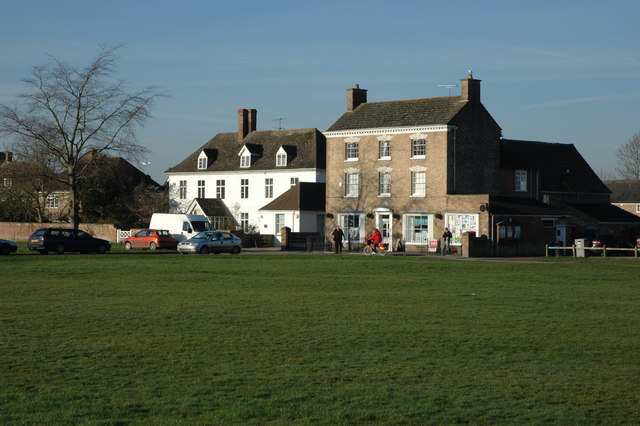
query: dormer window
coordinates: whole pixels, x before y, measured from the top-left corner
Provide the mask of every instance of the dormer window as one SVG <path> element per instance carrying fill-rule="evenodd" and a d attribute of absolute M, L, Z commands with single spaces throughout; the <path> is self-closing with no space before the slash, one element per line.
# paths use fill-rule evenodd
<path fill-rule="evenodd" d="M 208 160 L 207 156 L 204 151 L 199 155 L 198 160 L 198 168 L 199 170 L 203 170 L 207 168 L 208 166 Z"/>
<path fill-rule="evenodd" d="M 282 146 L 280 148 L 276 154 L 276 167 L 283 167 L 287 165 L 288 161 L 288 157 L 287 153 Z"/>
<path fill-rule="evenodd" d="M 240 158 L 240 167 L 243 168 L 247 168 L 251 167 L 252 163 L 252 154 L 245 144 L 241 150 L 238 155 Z"/>

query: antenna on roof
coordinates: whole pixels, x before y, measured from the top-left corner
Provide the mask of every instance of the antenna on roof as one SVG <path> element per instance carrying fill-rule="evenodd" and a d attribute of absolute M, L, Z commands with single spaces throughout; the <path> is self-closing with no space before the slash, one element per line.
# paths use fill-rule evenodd
<path fill-rule="evenodd" d="M 278 121 L 279 122 L 278 126 L 278 130 L 282 130 L 282 121 L 288 119 L 286 118 L 277 118 L 275 119 L 274 120 L 274 121 Z"/>
<path fill-rule="evenodd" d="M 439 87 L 444 87 L 448 89 L 448 96 L 451 96 L 451 89 L 458 86 L 458 84 L 444 84 L 440 85 L 436 85 Z"/>

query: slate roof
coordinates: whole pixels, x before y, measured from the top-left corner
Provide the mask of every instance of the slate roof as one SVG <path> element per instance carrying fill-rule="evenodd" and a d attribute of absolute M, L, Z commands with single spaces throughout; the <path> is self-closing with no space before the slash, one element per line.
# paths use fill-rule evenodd
<path fill-rule="evenodd" d="M 603 183 L 610 189 L 612 193 L 610 199 L 611 203 L 640 203 L 640 180 L 610 180 Z"/>
<path fill-rule="evenodd" d="M 270 170 L 270 169 L 325 168 L 326 142 L 324 135 L 315 128 L 300 129 L 265 131 L 254 131 L 250 133 L 242 140 L 238 139 L 238 132 L 228 133 L 219 133 L 181 162 L 165 171 L 165 173 L 175 173 L 215 171 Z M 250 168 L 241 168 L 238 154 L 245 144 L 254 157 Z M 276 167 L 276 154 L 281 146 L 286 146 L 285 151 L 291 154 L 287 165 L 282 167 Z M 197 169 L 197 160 L 203 149 L 208 158 L 208 166 L 206 170 Z"/>
<path fill-rule="evenodd" d="M 568 203 L 569 206 L 597 220 L 602 223 L 629 223 L 640 224 L 640 217 L 616 206 L 611 204 L 592 204 Z"/>
<path fill-rule="evenodd" d="M 300 211 L 325 211 L 326 183 L 320 183 L 300 182 L 259 210 L 263 210 L 276 211 L 289 210 Z"/>
<path fill-rule="evenodd" d="M 556 208 L 533 199 L 518 197 L 503 197 L 495 196 L 490 199 L 489 205 L 490 212 L 495 215 L 551 216 L 555 216 L 564 215 L 564 213 Z"/>
<path fill-rule="evenodd" d="M 501 168 L 530 170 L 535 169 L 540 171 L 540 187 L 542 191 L 558 192 L 611 193 L 607 187 L 594 172 L 577 150 L 573 144 L 567 144 L 525 141 L 502 139 L 500 143 L 501 151 Z"/>
<path fill-rule="evenodd" d="M 222 199 L 200 198 L 195 198 L 194 201 L 199 205 L 203 212 L 207 216 L 214 217 L 229 217 L 233 216 L 230 212 L 225 204 Z"/>
<path fill-rule="evenodd" d="M 431 125 L 441 125 L 450 123 L 457 114 L 468 102 L 462 101 L 460 96 L 447 96 L 449 97 L 429 98 L 381 102 L 369 102 L 360 104 L 355 110 L 344 113 L 327 131 L 335 131 L 357 129 L 399 127 Z"/>

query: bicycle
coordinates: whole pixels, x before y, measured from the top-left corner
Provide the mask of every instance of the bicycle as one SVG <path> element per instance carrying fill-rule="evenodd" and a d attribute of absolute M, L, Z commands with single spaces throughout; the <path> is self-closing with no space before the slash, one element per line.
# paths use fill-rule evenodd
<path fill-rule="evenodd" d="M 387 244 L 385 243 L 380 243 L 377 250 L 373 249 L 375 248 L 375 244 L 370 240 L 368 241 L 367 241 L 365 246 L 363 250 L 364 254 L 368 256 L 372 254 L 377 254 L 381 256 L 385 256 L 388 250 Z"/>

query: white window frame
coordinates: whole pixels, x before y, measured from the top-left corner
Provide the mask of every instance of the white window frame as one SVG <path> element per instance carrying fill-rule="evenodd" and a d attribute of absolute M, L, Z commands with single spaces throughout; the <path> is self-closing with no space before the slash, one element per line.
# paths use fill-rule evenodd
<path fill-rule="evenodd" d="M 240 155 L 240 167 L 243 168 L 249 168 L 251 165 L 251 156 L 250 154 Z"/>
<path fill-rule="evenodd" d="M 4 187 L 9 188 L 13 187 L 12 186 L 12 178 L 5 178 L 4 177 L 3 182 Z"/>
<path fill-rule="evenodd" d="M 198 197 L 199 198 L 206 198 L 205 195 L 205 180 L 199 180 L 197 181 L 198 185 L 197 189 Z"/>
<path fill-rule="evenodd" d="M 248 232 L 249 224 L 249 213 L 243 212 L 241 212 L 240 215 L 240 225 L 242 230 L 246 232 L 247 230 Z"/>
<path fill-rule="evenodd" d="M 358 161 L 359 157 L 359 142 L 355 141 L 351 141 L 349 142 L 345 142 L 345 161 Z"/>
<path fill-rule="evenodd" d="M 288 161 L 288 156 L 286 152 L 283 147 L 280 147 L 280 148 L 276 154 L 276 167 L 283 167 L 287 165 Z"/>
<path fill-rule="evenodd" d="M 640 213 L 640 203 L 639 203 L 637 204 L 636 205 L 636 213 Z"/>
<path fill-rule="evenodd" d="M 198 159 L 198 168 L 199 170 L 203 170 L 207 168 L 208 164 L 208 160 L 207 156 L 203 153 L 201 153 Z"/>
<path fill-rule="evenodd" d="M 224 179 L 218 179 L 220 180 L 216 180 L 216 198 L 221 199 L 221 200 L 225 199 L 226 193 L 226 183 Z"/>
<path fill-rule="evenodd" d="M 416 139 L 411 139 L 411 159 L 422 159 L 426 158 L 426 138 L 418 138 Z"/>
<path fill-rule="evenodd" d="M 478 236 L 479 218 L 479 214 L 477 213 L 459 212 L 445 213 L 445 226 L 452 232 L 453 236 L 451 240 L 451 245 L 461 245 L 461 236 L 466 232 L 475 232 Z"/>
<path fill-rule="evenodd" d="M 382 171 L 384 172 L 379 172 L 379 197 L 391 197 L 391 172 L 387 171 Z"/>
<path fill-rule="evenodd" d="M 388 140 L 379 140 L 379 159 L 382 160 L 387 160 L 391 159 L 391 153 L 390 149 L 391 145 L 391 140 L 386 139 Z"/>
<path fill-rule="evenodd" d="M 49 194 L 46 199 L 46 207 L 49 209 L 55 209 L 59 208 L 59 197 L 55 195 L 51 194 Z"/>
<path fill-rule="evenodd" d="M 180 180 L 179 183 L 179 199 L 183 200 L 187 198 L 187 180 Z"/>
<path fill-rule="evenodd" d="M 527 192 L 527 171 L 525 170 L 515 170 L 515 192 Z"/>
<path fill-rule="evenodd" d="M 426 171 L 411 171 L 411 197 L 426 197 Z M 419 176 L 423 177 L 419 180 L 418 178 Z"/>
<path fill-rule="evenodd" d="M 283 213 L 276 213 L 275 216 L 275 230 L 277 235 L 281 235 L 281 229 L 286 226 L 285 225 L 285 214 Z"/>
<path fill-rule="evenodd" d="M 340 214 L 338 219 L 341 227 L 345 235 L 346 242 L 361 243 L 364 237 L 364 226 L 365 222 L 363 214 L 355 213 L 350 214 Z"/>
<path fill-rule="evenodd" d="M 428 245 L 432 235 L 430 230 L 432 229 L 433 223 L 432 215 L 424 213 L 405 213 L 403 216 L 403 227 L 404 233 L 403 237 L 406 244 L 411 245 Z M 420 223 L 416 223 L 417 219 Z"/>
<path fill-rule="evenodd" d="M 345 173 L 345 197 L 359 197 L 359 173 Z"/>
<path fill-rule="evenodd" d="M 241 188 L 240 194 L 240 198 L 243 199 L 248 199 L 249 197 L 249 179 L 241 179 L 240 184 L 240 190 Z"/>
<path fill-rule="evenodd" d="M 269 199 L 272 198 L 273 198 L 273 178 L 265 178 L 265 198 Z"/>
<path fill-rule="evenodd" d="M 299 178 L 297 177 L 291 177 L 290 180 L 290 186 L 294 186 L 298 184 L 299 182 Z"/>

